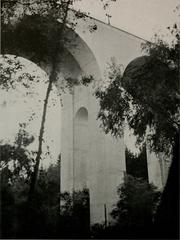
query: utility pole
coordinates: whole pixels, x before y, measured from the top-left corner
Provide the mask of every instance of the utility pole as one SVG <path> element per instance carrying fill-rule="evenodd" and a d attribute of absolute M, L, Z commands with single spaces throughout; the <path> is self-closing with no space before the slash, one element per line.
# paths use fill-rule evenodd
<path fill-rule="evenodd" d="M 104 204 L 104 210 L 105 224 L 105 228 L 107 228 L 107 213 L 106 204 Z"/>

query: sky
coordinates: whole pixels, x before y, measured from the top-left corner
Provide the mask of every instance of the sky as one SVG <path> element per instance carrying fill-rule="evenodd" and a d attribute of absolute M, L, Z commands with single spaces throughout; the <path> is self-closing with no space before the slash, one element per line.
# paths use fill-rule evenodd
<path fill-rule="evenodd" d="M 172 12 L 179 3 L 177 0 L 117 0 L 116 2 L 112 2 L 106 10 L 103 9 L 101 0 L 76 0 L 74 7 L 76 9 L 80 9 L 88 13 L 89 12 L 91 16 L 107 23 L 107 18 L 106 13 L 112 16 L 110 20 L 111 25 L 112 25 L 126 31 L 148 40 L 151 40 L 155 33 L 165 34 L 167 33 L 166 28 L 176 22 L 178 19 L 177 13 Z M 0 91 L 0 138 L 13 141 L 14 137 L 18 130 L 18 126 L 19 122 L 26 122 L 33 110 L 37 112 L 36 117 L 29 125 L 28 131 L 37 137 L 39 128 L 42 111 L 42 106 L 39 101 L 40 99 L 42 102 L 45 94 L 43 84 L 39 83 L 36 87 L 36 93 L 27 97 L 25 94 L 25 89 L 20 88 L 17 92 L 11 92 Z M 47 126 L 54 126 L 50 128 L 46 128 L 46 143 L 44 146 L 44 151 L 46 148 L 46 144 L 51 146 L 52 157 L 47 161 L 47 165 L 55 160 L 60 152 L 61 133 L 60 128 L 61 123 L 60 122 L 60 102 L 57 100 L 54 107 L 51 99 L 51 107 L 49 107 L 47 119 Z M 38 69 L 36 65 L 26 61 L 26 70 L 31 71 L 36 71 L 43 79 L 46 78 L 45 73 Z M 130 149 L 136 152 L 134 144 L 135 140 L 131 133 L 131 142 L 126 135 L 125 139 L 126 143 Z M 37 139 L 31 147 L 37 146 Z M 52 98 L 56 96 L 53 92 Z"/>
<path fill-rule="evenodd" d="M 43 102 L 46 92 L 47 85 L 46 80 L 48 80 L 47 75 L 44 71 L 35 64 L 23 58 L 18 58 L 24 66 L 22 70 L 21 74 L 24 72 L 35 75 L 34 83 L 30 84 L 30 87 L 27 89 L 20 84 L 16 84 L 16 90 L 12 90 L 6 91 L 0 89 L 0 140 L 3 139 L 4 143 L 8 142 L 13 143 L 16 135 L 19 129 L 19 123 L 28 123 L 26 128 L 27 132 L 35 137 L 35 141 L 27 148 L 30 150 L 37 150 L 38 142 L 37 140 L 38 138 L 41 120 Z M 44 138 L 43 151 L 46 154 L 48 145 L 50 148 L 51 155 L 46 156 L 44 153 L 43 157 L 43 166 L 47 166 L 51 163 L 55 163 L 61 150 L 60 145 L 61 147 L 61 103 L 59 98 L 57 94 L 57 90 L 54 86 L 50 96 L 47 113 Z M 29 120 L 33 113 L 35 113 L 33 120 L 29 121 Z M 4 61 L 0 56 L 0 63 Z M 17 78 L 18 75 L 14 75 L 14 79 Z M 35 81 L 39 80 L 39 82 Z"/>
<path fill-rule="evenodd" d="M 108 19 L 106 13 L 112 16 L 110 20 L 110 24 L 121 29 L 129 32 L 143 38 L 147 40 L 151 40 L 154 34 L 160 32 L 160 34 L 167 34 L 166 28 L 178 21 L 178 16 L 177 12 L 172 12 L 175 10 L 176 6 L 180 5 L 179 0 L 116 0 L 116 2 L 111 1 L 109 6 L 105 11 L 103 8 L 103 3 L 99 0 L 75 0 L 75 9 L 81 9 L 84 11 L 89 12 L 91 16 L 100 20 L 107 23 Z M 108 2 L 107 0 L 103 2 Z"/>

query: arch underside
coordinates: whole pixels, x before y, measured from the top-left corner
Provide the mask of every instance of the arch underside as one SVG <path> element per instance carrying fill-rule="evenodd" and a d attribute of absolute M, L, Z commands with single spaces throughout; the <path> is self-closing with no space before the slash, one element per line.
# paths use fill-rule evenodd
<path fill-rule="evenodd" d="M 66 27 L 62 36 L 59 36 L 62 47 L 60 47 L 59 57 L 59 68 L 60 68 L 59 72 L 61 72 L 61 66 L 63 72 L 64 68 L 69 69 L 69 73 L 71 71 L 73 62 L 76 62 L 77 66 L 81 69 L 81 74 L 86 75 L 93 75 L 95 79 L 99 79 L 101 75 L 96 59 L 92 51 L 80 36 L 73 30 L 67 27 Z M 15 55 L 16 56 L 25 58 L 31 61 L 36 64 L 44 70 L 45 70 L 48 75 L 50 72 L 52 63 L 50 61 L 48 56 L 42 54 L 41 46 L 35 48 L 35 41 L 34 30 L 33 28 L 27 31 L 27 33 L 32 36 L 24 41 L 25 28 L 17 25 L 18 27 L 14 29 L 13 33 L 11 33 L 11 27 L 7 32 L 2 31 L 2 53 L 5 54 Z M 37 20 L 33 20 L 33 16 L 26 16 L 25 21 L 32 21 L 32 26 L 34 21 L 41 21 L 41 19 Z M 51 51 L 51 46 L 48 47 L 48 42 L 46 47 L 47 53 Z M 71 59 L 68 63 L 67 58 L 67 55 L 71 56 Z M 9 36 L 10 36 L 16 40 L 9 41 Z M 56 22 L 57 27 L 61 25 L 57 20 Z M 44 41 L 48 41 L 48 37 L 45 37 Z M 52 30 L 50 23 L 50 34 Z M 31 41 L 33 41 L 33 46 L 31 47 Z M 41 54 L 43 57 L 43 59 L 40 59 Z M 20 42 L 22 41 L 22 47 Z M 28 44 L 30 47 L 26 47 Z M 65 74 L 68 71 L 64 71 Z M 32 47 L 32 52 L 30 51 Z M 77 77 L 75 73 L 75 77 Z M 42 33 L 43 37 L 43 31 Z"/>
<path fill-rule="evenodd" d="M 91 222 L 101 222 L 104 216 L 103 205 L 107 202 L 107 206 L 110 210 L 112 203 L 112 196 L 116 196 L 116 187 L 123 179 L 125 167 L 124 164 L 124 145 L 122 141 L 116 141 L 110 136 L 106 136 L 99 128 L 99 124 L 97 121 L 97 114 L 99 110 L 99 105 L 93 94 L 91 87 L 78 86 L 74 86 L 72 93 L 62 94 L 63 101 L 61 125 L 61 138 L 62 157 L 61 170 L 61 191 L 70 191 L 87 187 L 90 189 Z M 64 46 L 63 53 L 61 53 L 59 65 L 59 81 L 57 85 L 60 89 L 62 83 L 66 78 L 70 78 L 74 79 L 78 78 L 82 75 L 93 75 L 95 79 L 99 80 L 101 77 L 101 72 L 94 54 L 85 42 L 74 31 L 67 29 L 66 33 L 67 41 Z M 37 64 L 40 65 L 49 75 L 51 68 L 51 63 L 47 64 L 42 62 Z M 22 56 L 32 60 L 31 56 L 26 55 L 26 53 Z M 78 113 L 79 108 L 81 111 Z"/>

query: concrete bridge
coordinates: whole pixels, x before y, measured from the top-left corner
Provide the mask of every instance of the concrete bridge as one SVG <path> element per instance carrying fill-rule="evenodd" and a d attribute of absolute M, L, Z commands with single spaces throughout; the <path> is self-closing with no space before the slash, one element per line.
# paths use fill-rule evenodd
<path fill-rule="evenodd" d="M 126 32 L 104 23 L 96 19 L 86 18 L 86 20 L 80 19 L 78 20 L 75 32 L 69 32 L 69 40 L 67 46 L 67 53 L 63 58 L 63 62 L 61 68 L 62 77 L 78 78 L 82 75 L 93 75 L 95 80 L 89 87 L 75 86 L 72 93 L 63 95 L 62 124 L 62 184 L 61 188 L 64 190 L 76 190 L 84 188 L 88 188 L 90 192 L 90 208 L 91 224 L 105 221 L 105 205 L 107 211 L 108 221 L 111 221 L 110 213 L 113 205 L 117 200 L 117 186 L 123 182 L 124 174 L 126 172 L 125 155 L 125 145 L 123 139 L 116 139 L 109 135 L 105 135 L 103 131 L 99 128 L 100 122 L 97 121 L 97 115 L 99 108 L 98 102 L 93 95 L 94 89 L 97 85 L 102 84 L 102 80 L 106 81 L 107 67 L 110 62 L 112 57 L 116 59 L 118 63 L 122 64 L 124 68 L 133 60 L 138 57 L 142 56 L 141 45 L 145 40 Z M 149 180 L 160 188 L 163 186 L 162 167 L 156 156 L 148 151 L 148 170 Z M 92 28 L 97 30 L 91 32 Z"/>
<path fill-rule="evenodd" d="M 101 124 L 97 120 L 97 116 L 99 109 L 99 105 L 96 99 L 93 95 L 95 88 L 103 82 L 106 84 L 107 78 L 106 78 L 108 63 L 110 63 L 112 57 L 116 59 L 117 63 L 122 64 L 124 69 L 134 59 L 142 55 L 141 48 L 141 44 L 145 42 L 143 39 L 104 23 L 98 20 L 87 17 L 86 20 L 82 19 L 78 19 L 75 31 L 69 30 L 66 31 L 67 40 L 59 65 L 59 81 L 56 86 L 60 89 L 64 79 L 69 78 L 74 79 L 78 79 L 83 75 L 87 76 L 92 75 L 95 79 L 88 87 L 82 86 L 74 86 L 71 93 L 67 93 L 63 95 L 62 120 L 61 118 L 62 128 L 61 133 L 62 141 L 61 190 L 65 191 L 79 190 L 84 188 L 88 188 L 90 193 L 90 208 L 91 224 L 96 223 L 102 223 L 105 219 L 105 206 L 106 206 L 108 221 L 110 221 L 110 213 L 113 205 L 117 200 L 117 188 L 123 181 L 126 170 L 125 157 L 125 148 L 124 139 L 115 139 L 110 134 L 106 135 L 99 126 Z M 156 156 L 147 152 L 149 181 L 161 188 L 163 186 L 165 177 L 164 162 L 157 160 Z M 48 65 L 44 66 L 42 63 L 42 68 L 48 73 Z M 19 56 L 30 58 L 24 52 Z M 17 54 L 12 52 L 6 52 L 4 53 Z"/>

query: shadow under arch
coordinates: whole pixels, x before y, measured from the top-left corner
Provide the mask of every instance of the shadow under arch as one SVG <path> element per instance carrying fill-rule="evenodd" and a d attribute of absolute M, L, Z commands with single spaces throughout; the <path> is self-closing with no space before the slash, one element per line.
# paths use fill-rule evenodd
<path fill-rule="evenodd" d="M 146 65 L 149 61 L 150 57 L 148 56 L 140 56 L 130 61 L 126 67 L 124 71 L 123 76 L 125 78 L 131 76 L 133 75 L 131 74 L 135 74 L 137 70 L 138 69 Z"/>
<path fill-rule="evenodd" d="M 58 28 L 56 33 L 58 37 L 58 31 L 61 27 L 62 24 L 55 19 L 51 18 L 51 22 L 47 22 L 42 16 L 37 15 L 28 15 L 30 16 L 25 16 L 22 20 L 13 26 L 6 26 L 6 29 L 2 29 L 2 54 L 8 54 L 23 57 L 33 62 L 39 66 L 48 73 L 48 69 L 50 69 L 51 63 L 46 55 L 46 50 L 49 54 L 53 47 L 56 37 L 51 39 L 48 35 L 54 34 L 54 29 Z M 82 74 L 87 75 L 92 75 L 98 80 L 101 76 L 100 69 L 93 53 L 86 43 L 82 39 L 75 31 L 67 27 L 65 27 L 63 36 L 64 40 L 63 45 L 63 50 L 68 51 L 81 68 Z M 62 61 L 61 57 L 61 53 L 59 53 L 60 57 L 60 61 Z"/>
<path fill-rule="evenodd" d="M 80 107 L 76 113 L 75 118 L 76 121 L 83 122 L 87 122 L 88 120 L 88 112 L 86 108 L 84 107 Z"/>

